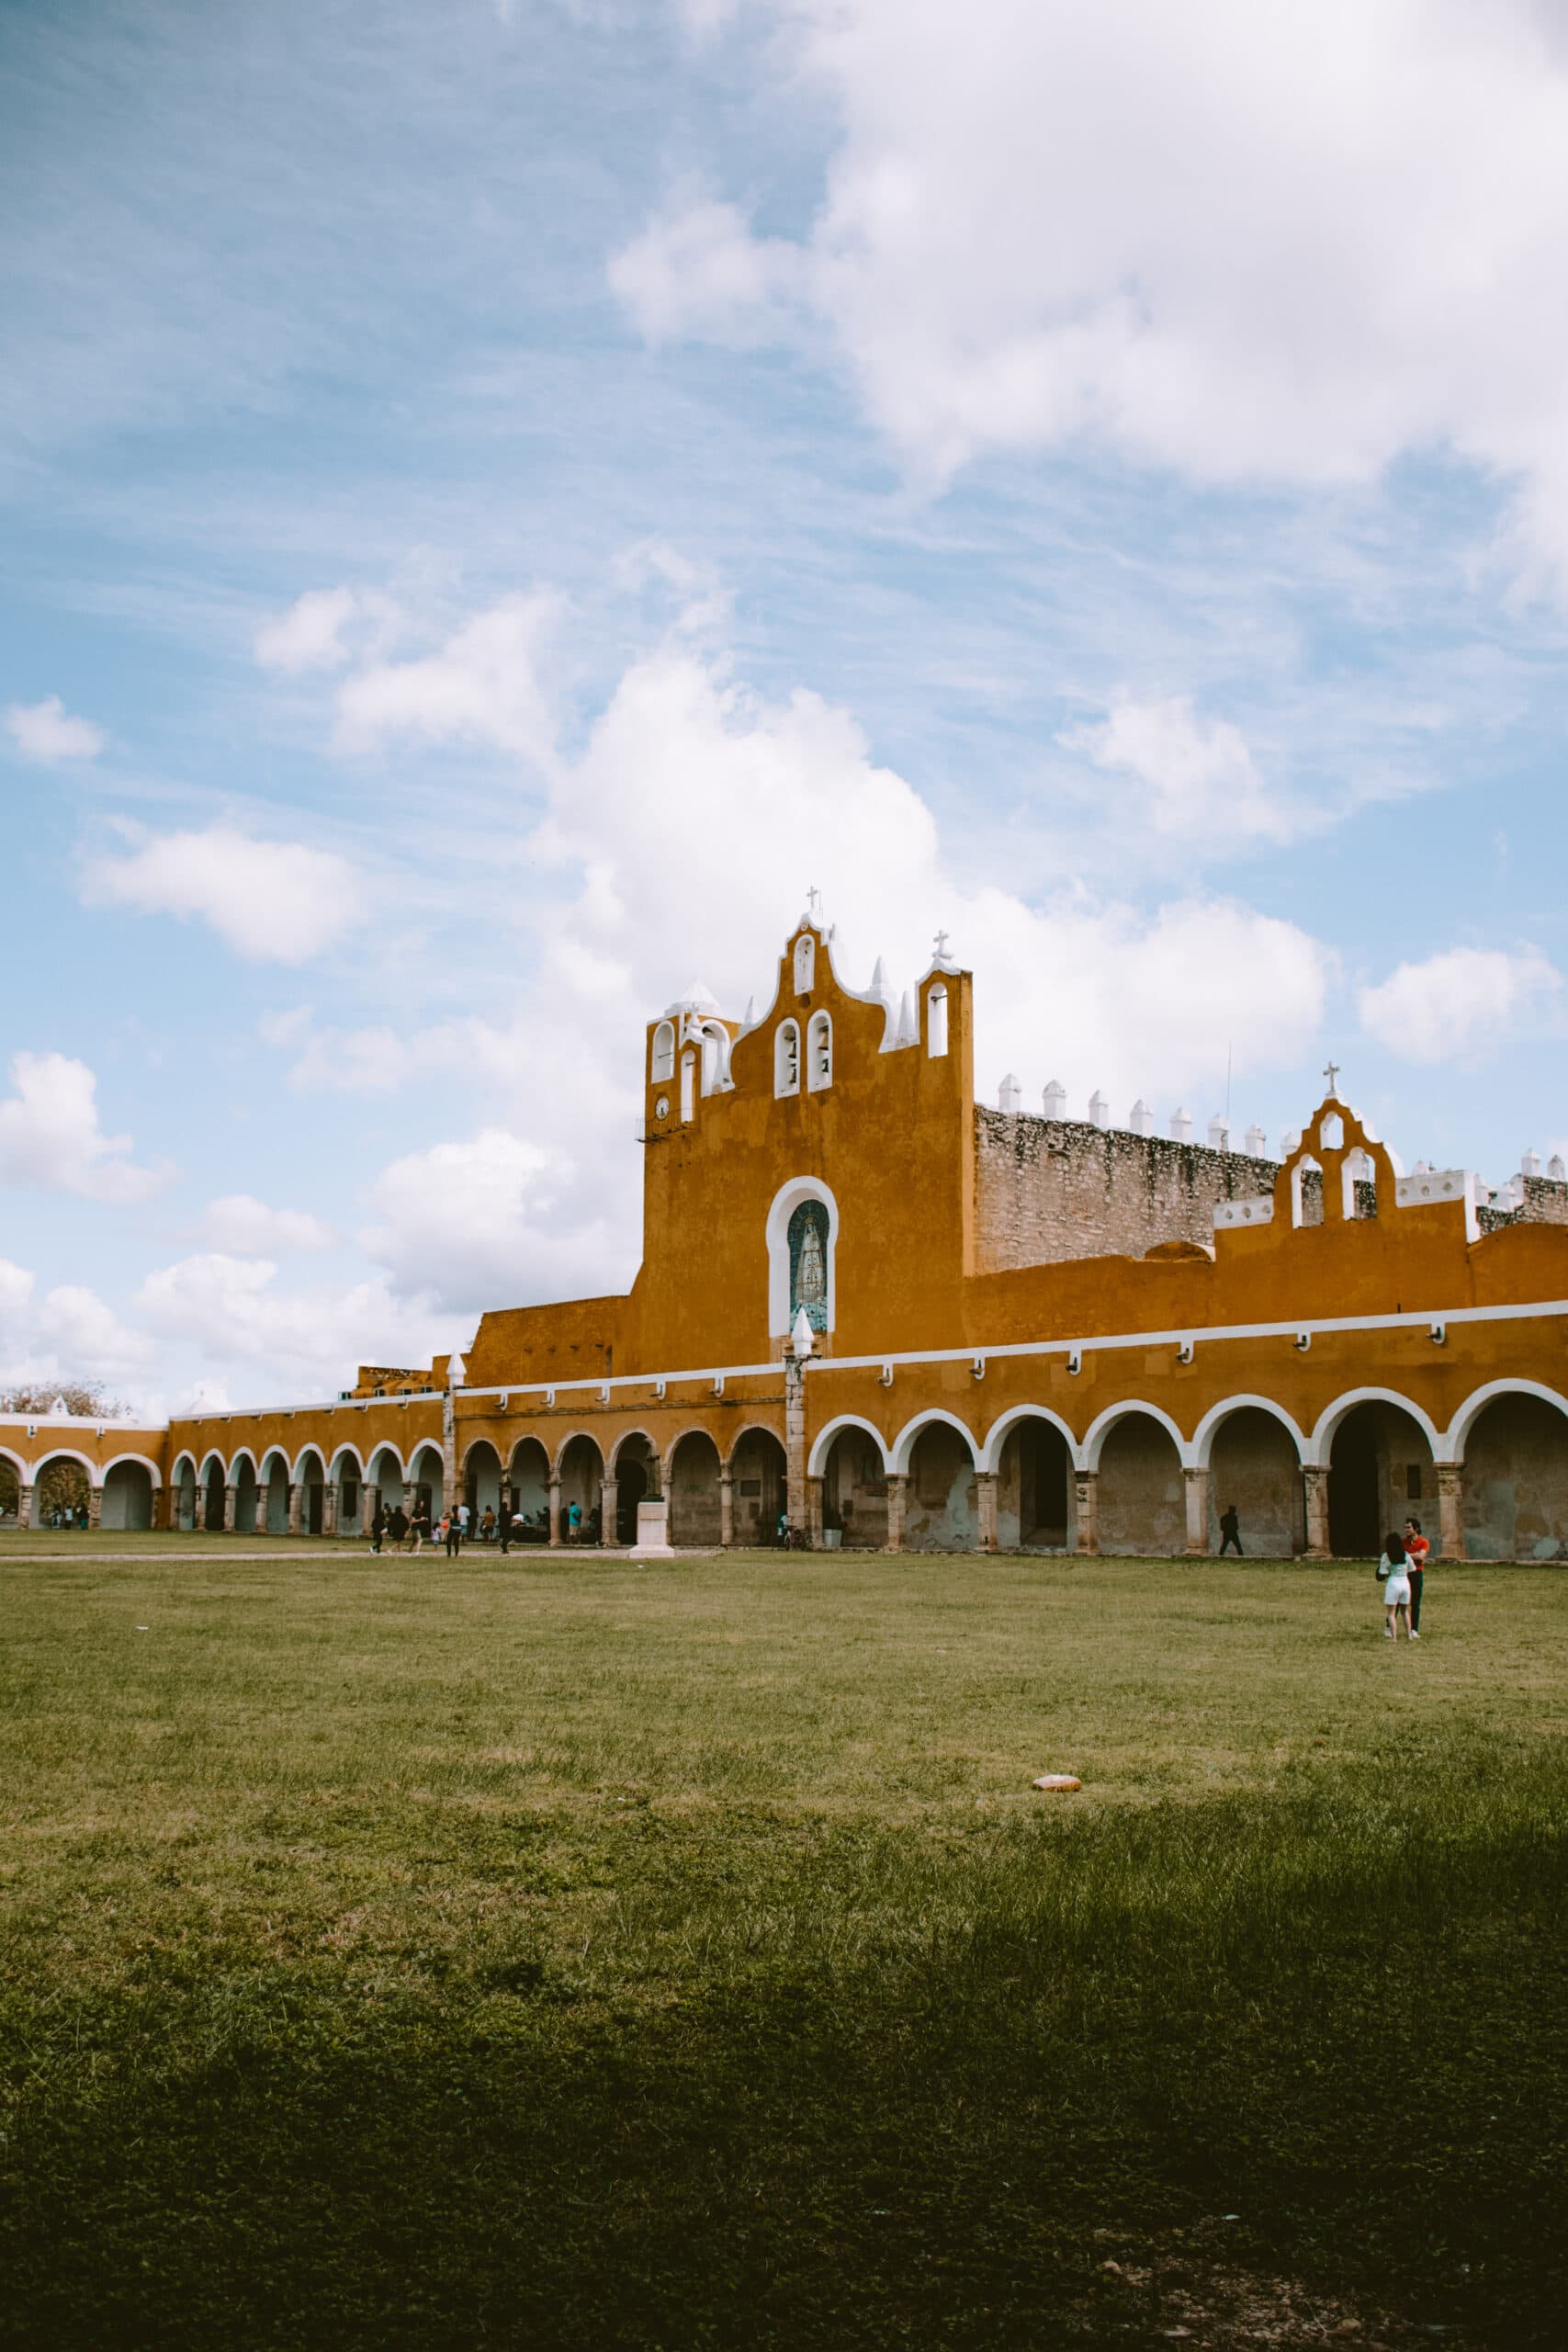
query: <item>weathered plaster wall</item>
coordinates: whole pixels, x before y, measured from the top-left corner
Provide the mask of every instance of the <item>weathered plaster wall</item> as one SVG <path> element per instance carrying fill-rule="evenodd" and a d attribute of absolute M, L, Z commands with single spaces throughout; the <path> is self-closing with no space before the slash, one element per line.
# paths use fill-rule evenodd
<path fill-rule="evenodd" d="M 1180 1555 L 1185 1547 L 1185 1503 L 1183 1473 L 1176 1449 L 1168 1432 L 1148 1415 L 1131 1413 L 1110 1430 L 1100 1453 L 1099 1485 L 1100 1550 L 1103 1553 L 1139 1555 Z"/>
<path fill-rule="evenodd" d="M 862 1430 L 847 1430 L 836 1438 L 829 1457 L 824 1482 L 824 1525 L 841 1529 L 845 1548 L 880 1547 L 887 1542 L 888 1527 L 886 1482 L 878 1451 L 872 1440 Z"/>
<path fill-rule="evenodd" d="M 963 1437 L 945 1423 L 936 1423 L 921 1433 L 913 1449 L 907 1498 L 905 1529 L 907 1548 L 919 1551 L 967 1552 L 975 1550 L 978 1534 L 977 1490 L 973 1455 Z"/>
<path fill-rule="evenodd" d="M 1111 1254 L 1140 1258 L 1156 1243 L 1179 1238 L 1207 1245 L 1213 1238 L 1213 1206 L 1219 1201 L 1268 1195 L 1278 1172 L 1279 1162 L 1083 1123 L 1003 1113 L 975 1106 L 975 1261 L 977 1272 Z"/>
<path fill-rule="evenodd" d="M 669 1484 L 670 1539 L 674 1544 L 699 1547 L 718 1545 L 721 1532 L 718 1453 L 711 1438 L 691 1432 L 677 1444 L 671 1462 Z"/>
<path fill-rule="evenodd" d="M 1213 1437 L 1209 1486 L 1210 1549 L 1217 1553 L 1221 1544 L 1220 1516 L 1229 1504 L 1237 1507 L 1241 1544 L 1247 1556 L 1289 1557 L 1303 1548 L 1305 1540 L 1303 1496 L 1298 1453 L 1291 1434 L 1277 1419 L 1257 1408 L 1243 1408 L 1225 1419 Z"/>
<path fill-rule="evenodd" d="M 1467 1558 L 1556 1559 L 1568 1548 L 1568 1419 L 1544 1400 L 1520 1396 L 1494 1400 L 1477 1418 L 1467 1442 L 1464 1495 L 1465 1549 Z"/>

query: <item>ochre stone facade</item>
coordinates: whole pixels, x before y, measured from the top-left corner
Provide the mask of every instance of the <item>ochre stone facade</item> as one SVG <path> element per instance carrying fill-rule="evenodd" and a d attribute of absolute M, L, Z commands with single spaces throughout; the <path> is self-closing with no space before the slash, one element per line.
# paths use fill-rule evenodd
<path fill-rule="evenodd" d="M 64 1453 L 83 1463 L 107 1522 L 222 1527 L 243 1535 L 362 1536 L 378 1498 L 467 1497 L 519 1513 L 530 1540 L 559 1542 L 578 1508 L 580 1543 L 626 1545 L 646 1530 L 694 1547 L 773 1541 L 785 1522 L 814 1544 L 964 1551 L 1005 1546 L 1177 1555 L 1217 1549 L 1221 1510 L 1234 1502 L 1249 1553 L 1362 1555 L 1414 1510 L 1446 1556 L 1568 1557 L 1568 1235 L 1562 1185 L 1530 1177 L 1516 1212 L 1479 1207 L 1473 1182 L 1452 1172 L 1404 1179 L 1350 1107 L 1331 1094 L 1283 1162 L 975 1105 L 970 976 L 939 954 L 903 1012 L 840 979 L 831 933 L 804 920 L 784 947 L 769 1010 L 747 1024 L 691 996 L 647 1028 L 643 1264 L 628 1295 L 486 1313 L 465 1357 L 418 1368 L 367 1367 L 337 1401 L 186 1419 L 156 1431 L 0 1424 L 0 1450 L 28 1501 L 41 1466 Z"/>

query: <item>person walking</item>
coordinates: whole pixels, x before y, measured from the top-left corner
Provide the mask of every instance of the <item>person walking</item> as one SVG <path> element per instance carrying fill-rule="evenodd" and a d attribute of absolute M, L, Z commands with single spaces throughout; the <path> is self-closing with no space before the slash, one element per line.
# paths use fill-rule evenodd
<path fill-rule="evenodd" d="M 480 1520 L 479 1532 L 481 1542 L 488 1544 L 494 1541 L 497 1524 L 497 1516 L 493 1507 L 487 1504 Z"/>
<path fill-rule="evenodd" d="M 443 1522 L 447 1557 L 455 1557 L 460 1554 L 464 1532 L 463 1520 L 460 1510 L 455 1512 L 448 1510 Z"/>
<path fill-rule="evenodd" d="M 497 1517 L 495 1537 L 501 1553 L 503 1556 L 508 1554 L 513 1538 L 513 1512 L 503 1504 Z"/>
<path fill-rule="evenodd" d="M 468 1536 L 470 1521 L 470 1506 L 464 1500 L 457 1505 L 456 1515 L 459 1532 L 460 1540 Z"/>
<path fill-rule="evenodd" d="M 388 1513 L 378 1498 L 370 1523 L 371 1547 L 373 1554 L 381 1555 L 388 1521 Z"/>
<path fill-rule="evenodd" d="M 412 1548 L 417 1554 L 422 1552 L 425 1541 L 432 1536 L 431 1508 L 428 1499 L 422 1494 L 416 1498 L 411 1520 Z"/>
<path fill-rule="evenodd" d="M 387 1533 L 390 1540 L 394 1550 L 400 1552 L 403 1549 L 409 1529 L 409 1520 L 400 1500 L 395 1503 L 387 1521 Z"/>
<path fill-rule="evenodd" d="M 1239 1536 L 1239 1523 L 1237 1507 L 1232 1502 L 1222 1514 L 1219 1522 L 1222 1538 L 1220 1556 L 1224 1556 L 1229 1547 L 1234 1544 L 1237 1557 L 1245 1556 Z"/>
<path fill-rule="evenodd" d="M 566 1516 L 568 1543 L 576 1544 L 580 1539 L 582 1518 L 581 1504 L 575 1499 L 569 1505 Z"/>
<path fill-rule="evenodd" d="M 1382 1596 L 1385 1611 L 1385 1638 L 1397 1642 L 1397 1624 L 1403 1618 L 1408 1636 L 1410 1633 L 1409 1618 L 1411 1589 L 1406 1554 L 1403 1539 L 1397 1532 L 1390 1531 L 1385 1539 L 1384 1548 L 1377 1571 L 1382 1582 Z"/>
<path fill-rule="evenodd" d="M 1410 1587 L 1409 1637 L 1413 1640 L 1420 1638 L 1421 1609 L 1425 1570 L 1430 1549 L 1429 1542 L 1423 1534 L 1419 1519 L 1412 1516 L 1405 1520 L 1404 1537 Z"/>

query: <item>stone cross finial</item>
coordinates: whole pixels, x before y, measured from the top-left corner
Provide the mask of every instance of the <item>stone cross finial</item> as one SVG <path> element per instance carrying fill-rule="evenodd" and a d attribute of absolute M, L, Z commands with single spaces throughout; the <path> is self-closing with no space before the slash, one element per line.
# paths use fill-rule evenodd
<path fill-rule="evenodd" d="M 949 944 L 949 935 L 944 929 L 939 929 L 934 938 L 934 949 L 938 960 L 944 960 L 948 957 Z"/>
<path fill-rule="evenodd" d="M 807 894 L 807 904 L 810 920 L 814 925 L 819 925 L 821 907 L 821 893 L 816 886 L 810 886 Z"/>
<path fill-rule="evenodd" d="M 1337 1099 L 1337 1086 L 1339 1074 L 1339 1067 L 1331 1061 L 1326 1066 L 1324 1074 L 1327 1084 L 1330 1096 Z"/>

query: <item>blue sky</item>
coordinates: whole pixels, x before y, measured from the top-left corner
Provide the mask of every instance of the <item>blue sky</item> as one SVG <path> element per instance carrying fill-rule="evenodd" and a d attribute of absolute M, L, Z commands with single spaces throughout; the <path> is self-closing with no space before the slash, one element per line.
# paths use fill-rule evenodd
<path fill-rule="evenodd" d="M 623 1285 L 637 1263 L 641 1024 L 697 975 L 738 1013 L 816 882 L 861 985 L 879 952 L 902 985 L 943 922 L 976 976 L 982 1091 L 1015 1069 L 1024 1086 L 1211 1114 L 1278 1136 L 1306 1114 L 1331 1051 L 1351 1098 L 1404 1155 L 1507 1178 L 1526 1148 L 1562 1148 L 1564 928 L 1558 843 L 1568 554 L 1567 39 L 1547 6 L 1254 5 L 1113 0 L 1092 13 L 1026 0 L 609 0 L 138 4 L 1 16 L 0 785 L 6 794 L 7 991 L 0 1089 L 0 1378 L 97 1376 L 144 1408 L 331 1394 L 363 1359 L 411 1362 L 467 1337 L 484 1306 Z"/>

